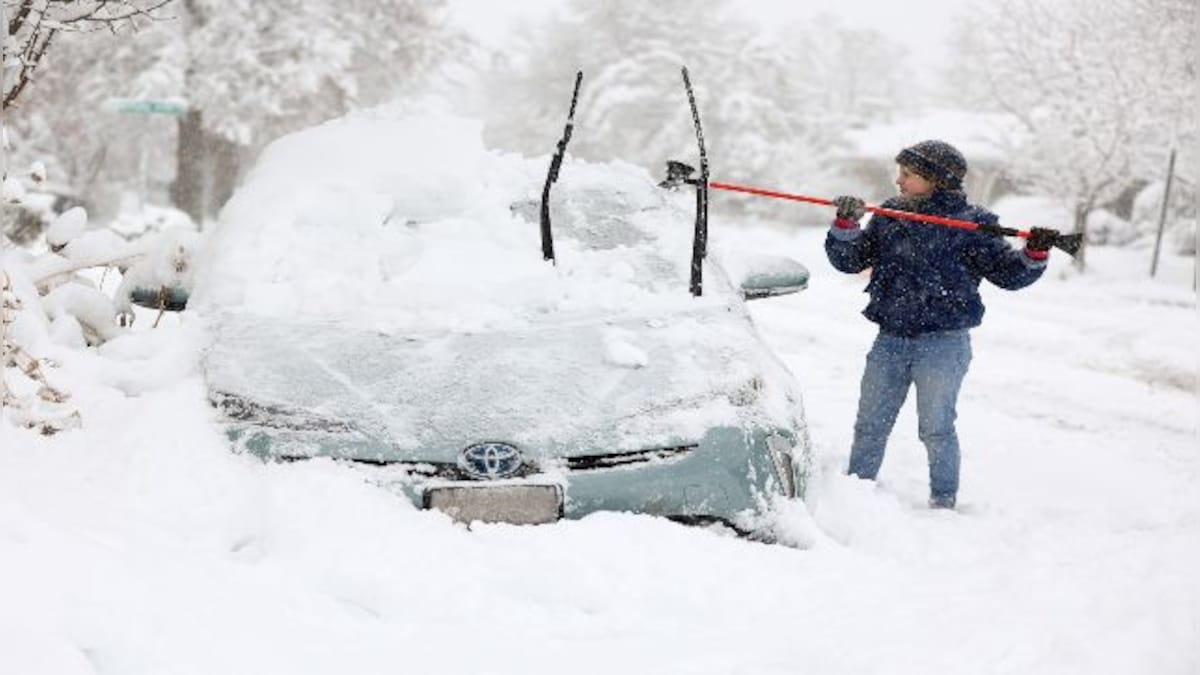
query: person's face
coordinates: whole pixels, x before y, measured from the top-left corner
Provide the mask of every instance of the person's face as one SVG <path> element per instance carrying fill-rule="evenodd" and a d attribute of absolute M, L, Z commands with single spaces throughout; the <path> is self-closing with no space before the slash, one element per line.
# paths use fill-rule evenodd
<path fill-rule="evenodd" d="M 902 196 L 911 197 L 918 197 L 927 196 L 933 193 L 936 187 L 934 183 L 924 178 L 913 171 L 909 168 L 901 164 L 898 167 L 897 177 L 895 182 Z"/>

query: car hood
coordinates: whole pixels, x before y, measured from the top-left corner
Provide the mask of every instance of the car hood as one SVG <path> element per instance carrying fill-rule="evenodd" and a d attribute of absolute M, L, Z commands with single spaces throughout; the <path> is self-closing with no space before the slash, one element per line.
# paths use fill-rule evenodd
<path fill-rule="evenodd" d="M 269 320 L 248 316 L 224 316 L 211 321 L 212 340 L 203 357 L 203 370 L 214 402 L 234 400 L 241 424 L 277 430 L 279 437 L 302 438 L 286 454 L 316 454 L 310 438 L 317 433 L 358 439 L 345 454 L 373 459 L 450 459 L 468 444 L 485 441 L 511 442 L 540 455 L 565 456 L 642 449 L 696 441 L 711 427 L 743 424 L 766 409 L 761 404 L 769 356 L 740 305 L 708 307 L 663 318 L 627 317 L 617 320 L 580 319 L 514 330 L 469 333 L 409 334 L 360 329 L 334 322 Z"/>

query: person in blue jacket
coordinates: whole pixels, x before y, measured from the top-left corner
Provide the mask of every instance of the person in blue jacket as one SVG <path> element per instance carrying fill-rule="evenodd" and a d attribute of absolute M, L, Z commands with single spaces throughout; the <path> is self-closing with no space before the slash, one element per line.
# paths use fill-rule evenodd
<path fill-rule="evenodd" d="M 968 330 L 980 324 L 985 310 L 978 289 L 982 278 L 1004 289 L 1015 290 L 1032 284 L 1042 275 L 1056 231 L 1034 227 L 1023 250 L 1016 250 L 998 235 L 874 214 L 863 229 L 858 225 L 865 212 L 865 202 L 855 196 L 842 196 L 832 200 L 839 209 L 824 244 L 831 264 L 840 271 L 853 274 L 870 268 L 869 301 L 863 314 L 880 328 L 865 363 L 848 473 L 863 479 L 875 479 L 882 464 L 887 439 L 911 385 L 916 385 L 919 436 L 928 451 L 931 508 L 954 508 L 959 487 L 960 447 L 955 428 L 957 396 L 972 356 Z M 931 139 L 903 149 L 897 154 L 899 195 L 881 204 L 884 208 L 935 215 L 987 225 L 997 225 L 997 215 L 968 202 L 961 186 L 969 165 L 961 153 L 948 143 Z"/>

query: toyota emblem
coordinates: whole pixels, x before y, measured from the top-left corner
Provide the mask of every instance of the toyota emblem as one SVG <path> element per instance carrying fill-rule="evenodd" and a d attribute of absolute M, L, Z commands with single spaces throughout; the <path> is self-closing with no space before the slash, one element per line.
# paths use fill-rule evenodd
<path fill-rule="evenodd" d="M 460 457 L 460 466 L 471 476 L 478 479 L 496 479 L 508 477 L 516 473 L 522 467 L 522 459 L 520 451 L 514 445 L 498 442 L 486 442 L 470 446 L 463 450 Z"/>

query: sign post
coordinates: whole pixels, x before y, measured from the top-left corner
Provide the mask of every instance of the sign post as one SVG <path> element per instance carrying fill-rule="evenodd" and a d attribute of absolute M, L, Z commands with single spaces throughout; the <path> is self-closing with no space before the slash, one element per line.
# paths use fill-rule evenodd
<path fill-rule="evenodd" d="M 113 98 L 108 101 L 109 106 L 117 112 L 136 114 L 160 114 L 176 116 L 181 116 L 187 113 L 188 109 L 187 102 L 181 99 L 163 99 L 159 100 L 149 99 L 137 99 Z"/>
<path fill-rule="evenodd" d="M 1172 148 L 1169 158 L 1166 181 L 1163 195 L 1161 208 L 1150 273 L 1152 278 L 1156 276 L 1159 260 L 1162 239 L 1164 233 L 1166 217 L 1168 212 L 1168 208 L 1174 170 L 1176 155 L 1176 151 Z"/>

